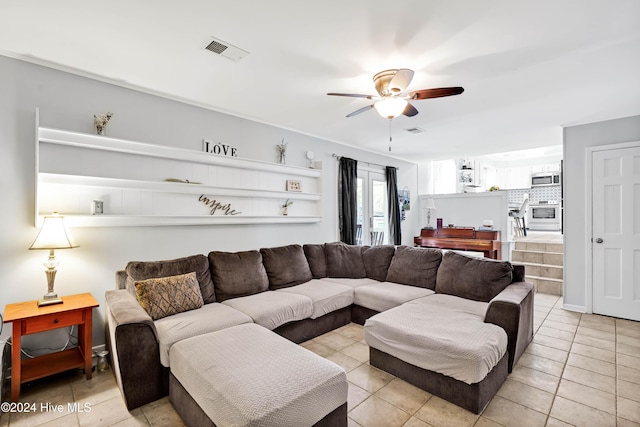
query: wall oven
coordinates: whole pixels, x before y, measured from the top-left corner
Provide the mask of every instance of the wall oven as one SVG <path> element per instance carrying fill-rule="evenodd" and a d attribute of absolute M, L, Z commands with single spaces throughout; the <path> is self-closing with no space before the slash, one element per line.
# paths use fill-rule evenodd
<path fill-rule="evenodd" d="M 541 173 L 537 173 L 531 174 L 531 188 L 545 186 L 560 185 L 560 172 L 543 172 Z"/>
<path fill-rule="evenodd" d="M 559 203 L 554 201 L 542 201 L 537 204 L 528 205 L 528 219 L 527 224 L 529 229 L 534 230 L 545 230 L 554 231 L 561 230 L 561 207 Z"/>

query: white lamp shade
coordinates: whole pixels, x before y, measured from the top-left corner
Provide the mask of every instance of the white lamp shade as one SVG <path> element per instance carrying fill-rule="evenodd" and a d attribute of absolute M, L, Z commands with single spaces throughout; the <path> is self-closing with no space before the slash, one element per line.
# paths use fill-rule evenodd
<path fill-rule="evenodd" d="M 54 213 L 53 215 L 45 216 L 43 224 L 35 240 L 29 249 L 62 249 L 73 248 L 78 246 L 75 242 L 71 233 L 64 222 L 64 217 Z"/>
<path fill-rule="evenodd" d="M 436 209 L 434 201 L 432 198 L 427 198 L 425 202 L 425 209 Z"/>
<path fill-rule="evenodd" d="M 381 116 L 387 118 L 392 119 L 402 114 L 406 107 L 409 102 L 405 99 L 393 97 L 389 97 L 378 101 L 373 105 Z"/>

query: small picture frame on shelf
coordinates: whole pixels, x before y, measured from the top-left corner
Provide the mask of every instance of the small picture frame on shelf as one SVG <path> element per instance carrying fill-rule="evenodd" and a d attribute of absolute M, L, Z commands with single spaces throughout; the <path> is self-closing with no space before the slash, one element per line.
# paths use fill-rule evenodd
<path fill-rule="evenodd" d="M 300 192 L 302 191 L 301 186 L 301 182 L 298 180 L 287 180 L 286 183 L 286 190 L 289 191 L 296 192 Z"/>
<path fill-rule="evenodd" d="M 91 206 L 91 211 L 92 215 L 102 215 L 104 212 L 104 206 L 103 201 L 95 200 L 93 200 Z"/>

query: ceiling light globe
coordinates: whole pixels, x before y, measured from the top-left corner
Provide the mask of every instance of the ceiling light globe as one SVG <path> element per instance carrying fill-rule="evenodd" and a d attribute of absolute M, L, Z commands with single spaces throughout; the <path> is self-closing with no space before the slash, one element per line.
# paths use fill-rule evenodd
<path fill-rule="evenodd" d="M 379 114 L 383 117 L 391 119 L 395 118 L 403 113 L 408 103 L 409 102 L 405 99 L 393 97 L 378 100 L 374 105 L 374 106 Z"/>

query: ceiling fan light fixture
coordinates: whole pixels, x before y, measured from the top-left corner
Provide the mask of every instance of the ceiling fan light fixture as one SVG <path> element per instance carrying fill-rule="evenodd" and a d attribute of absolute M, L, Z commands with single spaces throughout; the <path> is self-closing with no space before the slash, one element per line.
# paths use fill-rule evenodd
<path fill-rule="evenodd" d="M 397 117 L 402 114 L 406 107 L 408 103 L 406 99 L 394 97 L 386 98 L 377 101 L 374 106 L 380 115 L 385 118 L 392 119 Z"/>

